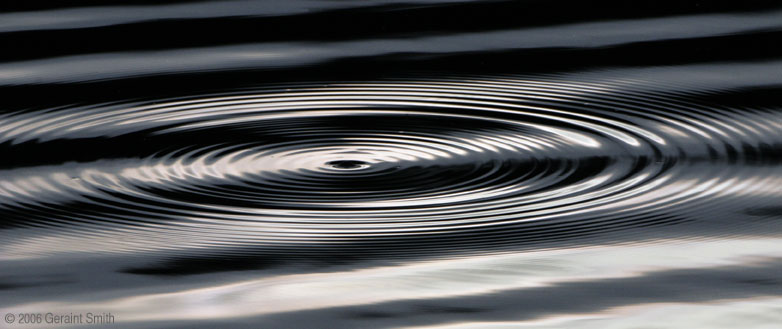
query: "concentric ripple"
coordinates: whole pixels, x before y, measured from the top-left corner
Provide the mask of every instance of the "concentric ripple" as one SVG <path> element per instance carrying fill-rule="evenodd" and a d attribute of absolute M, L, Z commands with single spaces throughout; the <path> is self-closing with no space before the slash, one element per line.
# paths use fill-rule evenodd
<path fill-rule="evenodd" d="M 228 94 L 215 94 L 186 98 L 77 106 L 11 113 L 0 117 L 0 145 L 10 154 L 25 147 L 24 159 L 7 160 L 0 172 L 0 215 L 7 220 L 5 225 L 20 232 L 5 251 L 12 254 L 49 253 L 64 241 L 77 251 L 128 251 L 214 247 L 286 247 L 314 244 L 347 244 L 371 241 L 390 253 L 428 248 L 472 248 L 583 239 L 597 233 L 621 230 L 631 239 L 635 228 L 695 221 L 720 222 L 741 204 L 742 209 L 780 197 L 779 145 L 782 140 L 782 114 L 774 110 L 724 108 L 691 100 L 701 92 L 640 81 L 571 81 L 558 77 L 465 77 L 448 79 L 275 86 Z M 122 231 L 123 241 L 111 238 Z M 93 158 L 96 149 L 106 151 Z"/>

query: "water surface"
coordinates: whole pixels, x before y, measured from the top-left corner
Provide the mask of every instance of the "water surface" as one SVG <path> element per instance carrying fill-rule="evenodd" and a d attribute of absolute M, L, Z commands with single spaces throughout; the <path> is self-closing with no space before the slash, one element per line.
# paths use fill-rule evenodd
<path fill-rule="evenodd" d="M 5 327 L 96 327 L 91 322 L 19 324 L 21 314 L 112 315 L 112 323 L 100 326 L 123 328 L 525 328 L 775 328 L 782 320 L 782 93 L 782 7 L 773 2 L 655 2 L 587 4 L 573 1 L 185 1 L 83 1 L 0 4 L 0 91 L 0 268 L 0 313 L 15 316 Z"/>

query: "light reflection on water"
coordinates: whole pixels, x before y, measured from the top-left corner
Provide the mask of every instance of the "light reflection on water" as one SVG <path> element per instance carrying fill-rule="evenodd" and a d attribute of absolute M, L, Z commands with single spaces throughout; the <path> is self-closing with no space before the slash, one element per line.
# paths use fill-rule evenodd
<path fill-rule="evenodd" d="M 596 8 L 575 3 L 441 1 L 287 2 L 168 0 L 164 5 L 84 2 L 75 3 L 7 3 L 0 6 L 0 44 L 14 45 L 0 55 L 0 180 L 0 313 L 113 314 L 116 328 L 268 327 L 273 328 L 571 328 L 773 328 L 782 321 L 781 261 L 782 135 L 780 38 L 782 12 L 776 3 L 688 4 L 684 2 Z M 51 323 L 29 324 L 9 323 L 9 327 L 51 327 Z"/>
<path fill-rule="evenodd" d="M 253 276 L 249 271 L 226 283 L 210 284 L 210 275 L 182 279 L 183 287 L 148 293 L 129 295 L 126 289 L 116 287 L 96 299 L 89 294 L 73 299 L 19 305 L 6 309 L 15 313 L 37 308 L 63 314 L 75 309 L 123 315 L 121 326 L 131 327 L 162 321 L 184 321 L 189 325 L 197 325 L 202 319 L 219 319 L 230 325 L 234 318 L 253 317 L 252 321 L 243 320 L 239 323 L 276 326 L 299 316 L 298 326 L 316 325 L 307 321 L 332 321 L 346 326 L 369 325 L 376 318 L 383 318 L 382 326 L 437 323 L 427 315 L 453 311 L 455 320 L 471 322 L 478 319 L 539 326 L 579 325 L 613 319 L 612 325 L 620 327 L 659 312 L 670 304 L 696 304 L 684 307 L 720 312 L 723 306 L 729 314 L 744 312 L 733 305 L 760 307 L 770 312 L 779 308 L 773 297 L 779 293 L 778 284 L 779 258 L 767 257 L 782 252 L 777 238 L 732 239 L 694 241 L 688 240 L 649 241 L 596 247 L 572 248 L 404 263 L 365 268 L 338 265 L 326 272 Z M 664 325 L 669 327 L 687 322 L 682 319 Z"/>

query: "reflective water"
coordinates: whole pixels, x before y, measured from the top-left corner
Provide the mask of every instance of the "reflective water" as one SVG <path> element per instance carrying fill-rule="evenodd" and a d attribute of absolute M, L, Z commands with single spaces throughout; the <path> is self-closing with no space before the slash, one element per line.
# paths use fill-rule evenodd
<path fill-rule="evenodd" d="M 102 2 L 86 0 L 51 3 L 5 3 L 0 5 L 0 91 L 0 281 L 0 310 L 8 327 L 96 327 L 94 315 L 101 315 L 99 326 L 126 328 L 378 328 L 382 327 L 429 328 L 777 328 L 782 321 L 782 81 L 782 7 L 773 2 L 656 2 L 587 4 L 567 1 L 228 1 Z"/>

